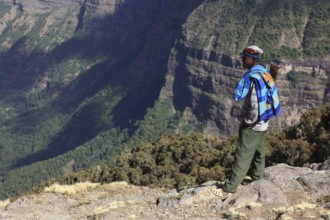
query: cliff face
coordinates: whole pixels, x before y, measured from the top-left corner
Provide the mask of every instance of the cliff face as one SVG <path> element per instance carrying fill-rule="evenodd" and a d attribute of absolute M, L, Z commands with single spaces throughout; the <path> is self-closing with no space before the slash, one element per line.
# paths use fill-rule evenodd
<path fill-rule="evenodd" d="M 281 129 L 289 125 L 296 124 L 303 112 L 316 106 L 330 101 L 329 85 L 330 57 L 328 52 L 319 57 L 305 57 L 307 53 L 311 54 L 324 49 L 311 43 L 308 37 L 314 30 L 328 22 L 320 22 L 316 24 L 314 14 L 318 7 L 329 7 L 320 2 L 312 7 L 316 8 L 308 10 L 288 1 L 280 1 L 269 8 L 272 3 L 268 1 L 254 1 L 254 9 L 238 4 L 229 4 L 205 1 L 192 13 L 183 27 L 182 37 L 178 40 L 169 62 L 169 72 L 166 85 L 162 91 L 162 98 L 173 100 L 174 108 L 188 116 L 188 120 L 182 121 L 182 124 L 203 122 L 205 126 L 203 131 L 207 134 L 218 134 L 225 136 L 232 134 L 237 131 L 240 104 L 233 101 L 232 96 L 237 82 L 244 72 L 239 55 L 243 48 L 252 44 L 258 45 L 266 51 L 262 64 L 272 61 L 282 64 L 281 73 L 277 83 L 282 108 L 280 117 L 272 121 L 272 127 Z M 296 54 L 296 59 L 284 59 L 276 54 L 289 53 Z M 322 45 L 329 40 L 317 38 Z M 237 15 L 245 12 L 242 20 L 240 16 L 231 15 L 237 13 Z M 298 20 L 290 16 L 296 15 L 302 16 Z M 301 11 L 306 11 L 302 15 Z M 273 17 L 277 13 L 277 18 Z M 271 54 L 275 55 L 271 59 Z M 274 23 L 270 24 L 271 19 Z"/>
<path fill-rule="evenodd" d="M 167 78 L 167 82 L 161 93 L 163 99 L 172 99 L 176 110 L 180 111 L 188 115 L 190 122 L 188 120 L 181 123 L 194 123 L 203 122 L 207 124 L 204 133 L 225 136 L 235 133 L 239 124 L 238 120 L 242 103 L 236 103 L 232 97 L 237 83 L 245 71 L 239 67 L 241 66 L 239 58 L 221 54 L 214 53 L 206 50 L 197 50 L 193 48 L 187 48 L 183 46 L 178 46 L 178 54 L 172 57 L 173 61 L 169 65 L 175 63 L 173 67 L 170 67 L 171 72 Z M 272 127 L 278 129 L 282 129 L 290 125 L 296 124 L 299 120 L 300 116 L 307 110 L 330 101 L 329 82 L 329 65 L 328 58 L 311 59 L 288 60 L 281 60 L 282 66 L 280 75 L 277 81 L 277 85 L 281 103 L 281 115 L 272 121 Z"/>

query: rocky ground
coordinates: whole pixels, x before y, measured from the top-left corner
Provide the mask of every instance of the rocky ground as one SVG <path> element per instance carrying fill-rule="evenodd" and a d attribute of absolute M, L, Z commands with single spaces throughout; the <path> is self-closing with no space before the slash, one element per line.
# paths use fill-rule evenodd
<path fill-rule="evenodd" d="M 268 167 L 265 174 L 265 179 L 242 185 L 238 191 L 225 199 L 212 193 L 218 183 L 212 180 L 198 187 L 178 191 L 174 189 L 155 189 L 139 186 L 130 185 L 124 182 L 119 182 L 103 185 L 91 183 L 81 183 L 69 186 L 52 185 L 40 193 L 26 195 L 14 201 L 4 201 L 0 203 L 0 219 L 45 219 L 49 220 L 58 219 L 64 220 L 99 219 L 193 219 L 253 219 L 258 220 L 267 219 L 330 219 L 330 159 L 322 164 L 314 164 L 309 168 L 294 167 L 284 164 Z"/>

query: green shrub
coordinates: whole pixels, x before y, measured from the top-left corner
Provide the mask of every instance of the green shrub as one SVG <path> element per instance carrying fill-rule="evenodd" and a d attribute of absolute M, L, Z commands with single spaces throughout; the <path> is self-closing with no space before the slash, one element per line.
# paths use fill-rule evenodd
<path fill-rule="evenodd" d="M 225 178 L 225 168 L 230 159 L 223 157 L 232 157 L 233 149 L 228 149 L 222 153 L 223 142 L 214 138 L 206 138 L 202 135 L 197 133 L 188 135 L 163 135 L 159 140 L 152 144 L 145 144 L 134 149 L 129 152 L 127 151 L 117 158 L 117 166 L 119 169 L 114 170 L 113 176 L 118 178 L 113 180 L 127 180 L 127 177 L 130 183 L 134 183 L 140 185 L 145 185 L 161 187 L 176 187 L 180 188 L 187 185 L 194 186 L 211 179 L 219 180 Z"/>

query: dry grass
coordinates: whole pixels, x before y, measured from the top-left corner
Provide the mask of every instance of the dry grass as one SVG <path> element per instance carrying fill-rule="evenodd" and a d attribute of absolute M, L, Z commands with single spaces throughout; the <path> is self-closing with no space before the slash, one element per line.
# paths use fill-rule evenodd
<path fill-rule="evenodd" d="M 0 208 L 7 206 L 9 203 L 10 205 L 10 200 L 8 199 L 4 201 L 0 201 Z"/>
<path fill-rule="evenodd" d="M 99 185 L 101 184 L 97 183 L 85 182 L 83 183 L 77 183 L 73 185 L 61 185 L 56 183 L 50 186 L 45 188 L 44 191 L 47 192 L 58 193 L 68 195 L 74 195 L 79 192 L 85 191 L 91 189 L 93 189 Z"/>
<path fill-rule="evenodd" d="M 309 203 L 305 202 L 303 202 L 303 203 L 295 205 L 295 207 L 294 205 L 295 209 L 305 210 L 306 209 L 314 209 L 316 208 L 316 204 Z"/>
<path fill-rule="evenodd" d="M 115 182 L 109 183 L 104 185 L 105 188 L 121 188 L 129 186 L 130 185 L 126 182 L 122 181 L 120 182 Z"/>

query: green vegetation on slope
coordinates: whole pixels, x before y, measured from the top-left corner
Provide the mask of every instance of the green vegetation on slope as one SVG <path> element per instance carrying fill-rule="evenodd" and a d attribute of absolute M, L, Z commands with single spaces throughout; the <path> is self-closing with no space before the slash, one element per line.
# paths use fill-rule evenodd
<path fill-rule="evenodd" d="M 2 17 L 10 10 L 10 6 L 7 4 L 0 2 L 0 17 Z"/>
<path fill-rule="evenodd" d="M 28 166 L 23 166 L 7 173 L 4 177 L 0 179 L 0 198 L 4 198 L 12 196 L 16 196 L 31 189 L 34 185 L 51 178 L 62 175 L 68 172 L 78 171 L 99 163 L 102 161 L 106 164 L 111 166 L 115 163 L 114 159 L 125 146 L 135 146 L 142 143 L 146 143 L 156 141 L 159 136 L 163 133 L 172 132 L 176 126 L 177 120 L 172 114 L 172 106 L 168 101 L 162 102 L 158 101 L 153 108 L 148 109 L 143 121 L 137 123 L 138 128 L 136 133 L 130 138 L 126 129 L 122 130 L 110 126 L 102 132 L 97 132 L 95 136 L 81 145 L 80 147 L 73 149 L 63 149 L 61 145 L 54 145 L 58 147 L 35 153 L 30 159 L 37 160 Z M 37 157 L 44 158 L 48 156 L 49 160 L 38 162 Z M 81 123 L 87 123 L 86 119 L 80 119 Z M 15 155 L 14 152 L 8 152 L 9 155 Z M 68 131 L 68 134 L 73 135 L 74 133 Z M 60 137 L 65 139 L 64 133 Z M 27 144 L 29 140 L 29 136 L 27 136 L 27 140 Z M 4 148 L 1 152 L 6 153 Z M 0 155 L 5 158 L 5 154 Z M 62 153 L 57 152 L 62 150 Z M 103 122 L 101 125 L 104 126 Z"/>
<path fill-rule="evenodd" d="M 303 42 L 304 53 L 308 56 L 315 57 L 323 57 L 329 54 L 330 50 L 330 32 L 329 28 L 330 22 L 330 1 L 317 1 L 312 10 L 309 17 L 309 21 L 306 25 L 306 29 Z"/>
<path fill-rule="evenodd" d="M 209 180 L 223 180 L 229 170 L 234 157 L 235 146 L 237 141 L 237 137 L 231 137 L 222 141 L 217 138 L 211 137 L 206 137 L 199 133 L 194 133 L 187 135 L 178 134 L 166 135 L 162 135 L 157 141 L 136 146 L 135 148 L 125 150 L 118 156 L 114 166 L 108 166 L 104 164 L 100 166 L 95 166 L 77 173 L 65 175 L 53 181 L 59 182 L 65 184 L 70 184 L 83 181 L 90 181 L 104 183 L 123 180 L 133 184 L 155 187 L 183 188 L 195 186 Z M 266 166 L 274 165 L 280 163 L 285 163 L 294 166 L 305 166 L 315 162 L 322 162 L 330 158 L 330 103 L 305 113 L 298 124 L 287 129 L 282 132 L 273 130 L 267 132 L 266 145 Z"/>
<path fill-rule="evenodd" d="M 189 17 L 183 27 L 185 42 L 190 47 L 212 50 L 234 56 L 238 55 L 247 44 L 257 44 L 266 51 L 265 59 L 290 58 L 296 58 L 301 56 L 312 57 L 324 57 L 328 55 L 330 51 L 329 45 L 330 33 L 329 31 L 330 19 L 329 9 L 330 5 L 330 1 L 316 1 L 316 3 L 302 0 L 294 1 L 269 0 L 261 1 L 252 0 L 236 1 L 227 0 L 225 1 L 215 1 L 209 0 L 202 3 Z"/>

